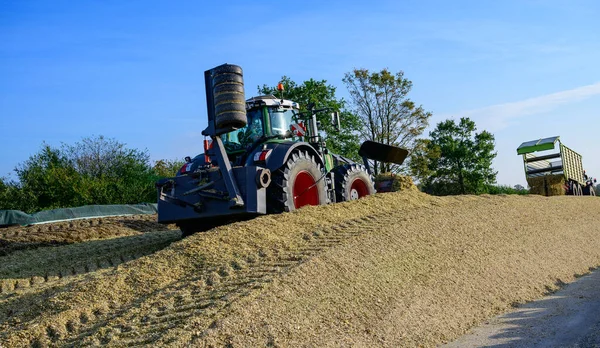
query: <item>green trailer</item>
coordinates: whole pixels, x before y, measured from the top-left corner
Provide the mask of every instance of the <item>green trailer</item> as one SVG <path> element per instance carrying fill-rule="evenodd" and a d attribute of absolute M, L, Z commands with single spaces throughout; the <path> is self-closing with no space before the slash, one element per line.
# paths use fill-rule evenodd
<path fill-rule="evenodd" d="M 524 168 L 527 181 L 530 187 L 530 192 L 548 196 L 555 195 L 581 195 L 585 194 L 590 195 L 594 195 L 593 183 L 590 182 L 585 174 L 582 162 L 582 156 L 568 147 L 561 143 L 559 135 L 558 136 L 523 142 L 517 149 L 517 154 L 523 156 Z"/>

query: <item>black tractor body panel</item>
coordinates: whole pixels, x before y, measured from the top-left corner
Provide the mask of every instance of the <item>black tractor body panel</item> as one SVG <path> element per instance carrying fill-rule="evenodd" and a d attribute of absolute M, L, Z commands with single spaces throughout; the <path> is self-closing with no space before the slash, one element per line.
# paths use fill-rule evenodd
<path fill-rule="evenodd" d="M 244 201 L 244 205 L 240 207 L 231 206 L 227 189 L 218 168 L 213 168 L 197 171 L 191 174 L 161 180 L 157 183 L 158 193 L 158 223 L 172 223 L 190 220 L 196 220 L 200 225 L 202 219 L 207 219 L 225 217 L 238 218 L 250 217 L 254 215 L 266 214 L 266 188 L 260 187 L 256 177 L 265 169 L 262 167 L 254 166 L 232 167 L 234 177 Z"/>
<path fill-rule="evenodd" d="M 285 141 L 287 142 L 271 143 L 264 144 L 266 149 L 271 149 L 272 151 L 268 158 L 265 160 L 264 166 L 273 172 L 282 167 L 287 161 L 290 155 L 295 151 L 304 151 L 315 157 L 315 161 L 321 165 L 324 169 L 325 165 L 322 158 L 316 150 L 308 143 L 302 142 Z M 245 165 L 257 165 L 253 160 L 253 154 L 247 158 L 248 160 Z M 259 147 L 261 148 L 255 152 L 259 152 L 263 151 L 263 147 Z"/>

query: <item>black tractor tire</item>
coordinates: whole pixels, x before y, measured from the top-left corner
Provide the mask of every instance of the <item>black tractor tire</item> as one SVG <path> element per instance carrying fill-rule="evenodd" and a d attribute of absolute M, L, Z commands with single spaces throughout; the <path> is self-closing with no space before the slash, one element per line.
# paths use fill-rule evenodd
<path fill-rule="evenodd" d="M 224 65 L 213 69 L 213 100 L 208 102 L 214 103 L 215 122 L 216 128 L 220 128 L 225 129 L 230 128 L 235 129 L 244 127 L 247 123 L 242 71 L 240 67 L 232 65 Z"/>
<path fill-rule="evenodd" d="M 372 176 L 369 174 L 364 166 L 359 164 L 344 164 L 333 169 L 334 172 L 335 184 L 336 202 L 341 202 L 359 199 L 359 198 L 376 193 Z"/>
<path fill-rule="evenodd" d="M 215 105 L 215 124 L 217 128 L 223 128 L 225 129 L 230 128 L 233 130 L 245 127 L 247 124 L 247 119 L 245 107 L 245 104 L 241 104 L 232 102 L 227 102 L 219 105 Z"/>
<path fill-rule="evenodd" d="M 183 222 L 177 224 L 182 233 L 182 238 L 190 236 L 198 232 L 204 232 L 209 230 L 219 225 L 214 223 L 205 221 L 200 222 L 194 221 L 189 222 Z"/>
<path fill-rule="evenodd" d="M 184 238 L 194 234 L 194 233 L 199 232 L 199 229 L 196 227 L 190 224 L 178 224 L 177 226 L 179 227 L 182 233 L 182 238 Z"/>
<path fill-rule="evenodd" d="M 318 163 L 312 155 L 305 151 L 293 152 L 288 158 L 284 165 L 280 168 L 272 173 L 272 180 L 270 185 L 267 189 L 268 201 L 267 211 L 271 213 L 280 213 L 293 211 L 305 205 L 323 205 L 328 203 L 325 175 L 322 170 L 322 166 Z"/>

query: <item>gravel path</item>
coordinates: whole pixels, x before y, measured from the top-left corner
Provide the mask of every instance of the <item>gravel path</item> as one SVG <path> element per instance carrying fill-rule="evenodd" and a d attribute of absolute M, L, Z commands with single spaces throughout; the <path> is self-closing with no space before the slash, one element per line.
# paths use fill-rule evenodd
<path fill-rule="evenodd" d="M 446 348 L 463 347 L 600 347 L 600 271 L 596 271 L 566 286 L 554 294 L 522 306 L 512 312 L 496 317 L 483 325 L 472 330 L 472 332 L 445 346 Z"/>

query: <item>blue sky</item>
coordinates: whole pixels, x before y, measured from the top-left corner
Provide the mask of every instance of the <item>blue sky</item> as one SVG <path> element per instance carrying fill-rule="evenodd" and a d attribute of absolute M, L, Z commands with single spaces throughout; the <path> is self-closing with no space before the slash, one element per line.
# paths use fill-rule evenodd
<path fill-rule="evenodd" d="M 243 66 L 247 96 L 255 95 L 258 84 L 275 85 L 283 74 L 298 82 L 311 78 L 324 79 L 336 87 L 339 98 L 348 96 L 341 77 L 354 68 L 403 70 L 414 86 L 409 98 L 433 112 L 432 126 L 447 118 L 471 117 L 481 130 L 485 129 L 495 134 L 498 156 L 494 164 L 500 184 L 525 184 L 521 158 L 515 154 L 519 143 L 559 134 L 564 144 L 581 153 L 588 172 L 600 177 L 596 120 L 600 111 L 600 2 L 594 1 L 362 1 L 227 1 L 208 4 L 196 1 L 0 1 L 0 150 L 0 176 L 10 176 L 14 167 L 39 150 L 43 142 L 59 147 L 62 142 L 70 144 L 94 134 L 114 138 L 132 148 L 147 149 L 153 159 L 174 159 L 202 152 L 200 132 L 206 127 L 203 71 L 226 62 Z"/>

